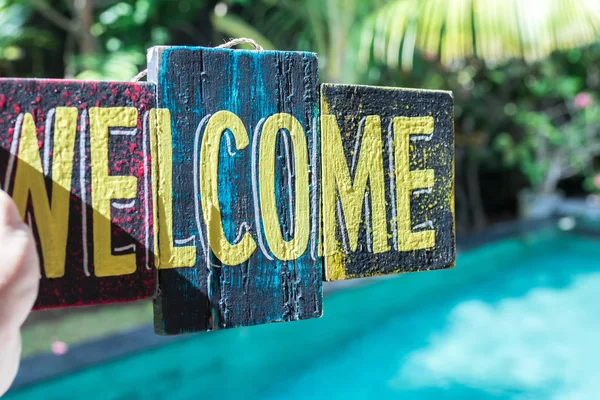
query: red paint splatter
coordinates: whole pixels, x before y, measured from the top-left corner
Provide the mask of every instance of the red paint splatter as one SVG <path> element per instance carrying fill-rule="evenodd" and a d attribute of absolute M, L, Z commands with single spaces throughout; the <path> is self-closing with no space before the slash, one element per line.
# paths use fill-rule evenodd
<path fill-rule="evenodd" d="M 1 147 L 5 149 L 10 146 L 16 118 L 21 112 L 31 112 L 35 119 L 39 140 L 44 138 L 45 116 L 50 108 L 74 106 L 81 110 L 94 105 L 108 107 L 136 107 L 139 113 L 138 128 L 142 128 L 141 120 L 145 111 L 155 103 L 152 88 L 146 84 L 107 83 L 54 80 L 20 80 L 9 79 L 0 81 L 3 90 L 0 94 L 0 131 L 8 132 Z M 135 274 L 112 277 L 95 277 L 93 256 L 89 258 L 89 268 L 91 275 L 85 276 L 82 266 L 83 250 L 81 242 L 81 226 L 75 217 L 69 226 L 68 258 L 65 267 L 65 276 L 57 279 L 41 278 L 39 295 L 34 309 L 53 308 L 130 301 L 153 296 L 156 286 L 156 271 L 144 269 L 144 252 L 139 247 L 137 251 L 138 268 Z M 116 221 L 114 236 L 118 243 L 145 243 L 145 227 L 147 223 L 153 233 L 153 221 L 145 221 L 143 207 L 129 210 L 112 210 Z M 125 175 L 137 176 L 142 183 L 144 160 L 141 138 L 133 140 L 117 138 L 111 145 L 114 152 L 111 161 L 119 161 L 118 166 Z M 72 210 L 79 216 L 81 211 L 79 187 L 73 187 L 71 196 Z M 93 246 L 93 218 L 88 206 L 88 246 Z M 140 195 L 138 199 L 140 207 L 150 206 L 150 215 L 152 215 L 152 203 Z M 85 154 L 85 169 L 90 177 L 89 154 Z M 110 164 L 111 173 L 115 174 L 114 164 Z M 79 155 L 75 154 L 75 162 L 79 163 Z M 148 261 L 153 267 L 153 257 Z M 85 192 L 90 195 L 89 186 Z M 126 89 L 129 97 L 124 96 Z M 27 105 L 21 107 L 15 103 Z M 152 235 L 149 239 L 153 243 Z"/>

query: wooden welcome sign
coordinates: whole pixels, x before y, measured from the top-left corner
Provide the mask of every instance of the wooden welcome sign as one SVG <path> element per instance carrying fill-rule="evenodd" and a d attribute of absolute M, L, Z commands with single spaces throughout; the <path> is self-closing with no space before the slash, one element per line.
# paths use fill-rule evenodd
<path fill-rule="evenodd" d="M 158 334 L 175 334 L 318 317 L 322 316 L 322 281 L 452 267 L 455 256 L 453 183 L 453 104 L 450 92 L 319 84 L 317 57 L 311 53 L 216 49 L 196 47 L 156 47 L 149 50 L 149 83 L 132 83 L 13 79 L 0 79 L 0 186 L 13 197 L 24 220 L 33 227 L 43 268 L 37 309 L 154 298 L 155 329 Z"/>

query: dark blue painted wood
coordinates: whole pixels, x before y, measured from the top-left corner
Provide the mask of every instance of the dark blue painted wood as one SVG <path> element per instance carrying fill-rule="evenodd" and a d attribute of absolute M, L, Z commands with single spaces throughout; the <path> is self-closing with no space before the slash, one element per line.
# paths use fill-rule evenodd
<path fill-rule="evenodd" d="M 225 135 L 221 139 L 219 170 L 219 197 L 225 234 L 230 242 L 235 243 L 241 224 L 248 224 L 253 238 L 258 243 L 256 223 L 251 180 L 252 145 L 257 125 L 272 114 L 284 112 L 293 115 L 303 126 L 309 150 L 310 191 L 313 207 L 312 229 L 318 233 L 318 185 L 311 174 L 318 171 L 315 154 L 319 154 L 318 126 L 319 104 L 317 58 L 313 53 L 258 51 L 180 47 L 158 47 L 150 50 L 152 56 L 149 68 L 149 79 L 157 84 L 157 107 L 170 109 L 173 147 L 173 211 L 174 239 L 195 238 L 197 254 L 195 267 L 159 270 L 159 293 L 155 301 L 155 331 L 160 334 L 174 334 L 320 317 L 322 313 L 322 261 L 316 254 L 316 234 L 312 237 L 304 254 L 294 261 L 268 260 L 258 247 L 247 262 L 234 266 L 221 265 L 218 259 L 211 253 L 209 266 L 203 253 L 201 234 L 206 238 L 206 227 L 195 219 L 195 200 L 203 201 L 194 186 L 194 158 L 200 159 L 199 149 L 195 145 L 197 128 L 205 117 L 222 110 L 230 111 L 241 118 L 250 138 L 250 145 L 232 156 L 228 153 Z M 290 211 L 285 154 L 280 132 L 276 147 L 276 195 L 278 199 L 278 213 L 284 238 L 289 239 L 289 217 Z M 201 127 L 199 141 L 204 133 Z"/>

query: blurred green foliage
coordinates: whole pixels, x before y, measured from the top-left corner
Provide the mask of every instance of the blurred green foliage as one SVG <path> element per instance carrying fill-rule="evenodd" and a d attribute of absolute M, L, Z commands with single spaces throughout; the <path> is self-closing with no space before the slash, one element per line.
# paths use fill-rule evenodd
<path fill-rule="evenodd" d="M 0 74 L 15 76 L 71 77 L 83 79 L 98 79 L 129 80 L 144 66 L 146 49 L 151 46 L 176 43 L 185 44 L 209 44 L 214 38 L 209 18 L 212 2 L 201 0 L 128 0 L 124 1 L 106 0 L 0 0 L 0 22 L 3 28 L 0 38 Z"/>
<path fill-rule="evenodd" d="M 515 125 L 512 130 L 499 133 L 494 142 L 495 146 L 502 153 L 505 163 L 509 166 L 518 166 L 529 180 L 534 190 L 541 192 L 554 192 L 561 180 L 575 176 L 587 177 L 587 190 L 594 189 L 589 185 L 596 173 L 595 159 L 600 153 L 600 104 L 598 95 L 600 78 L 600 68 L 597 62 L 600 56 L 600 46 L 596 45 L 583 49 L 574 49 L 566 53 L 559 53 L 525 70 L 521 77 L 522 81 L 521 90 L 518 96 L 514 96 L 504 107 L 504 113 Z M 499 71 L 497 77 L 501 82 L 506 80 L 506 75 Z"/>
<path fill-rule="evenodd" d="M 454 1 L 461 6 L 450 9 L 446 0 L 228 0 L 0 0 L 0 75 L 7 76 L 129 80 L 145 66 L 145 50 L 154 45 L 216 45 L 231 37 L 252 37 L 267 49 L 309 50 L 319 53 L 320 81 L 413 87 L 452 90 L 455 95 L 457 224 L 461 227 L 480 227 L 486 224 L 486 216 L 504 210 L 507 202 L 515 202 L 516 192 L 527 185 L 538 191 L 552 191 L 566 178 L 584 179 L 587 190 L 595 190 L 596 157 L 600 152 L 600 90 L 600 44 L 571 48 L 593 40 L 590 29 L 599 23 L 598 15 L 584 10 L 591 2 L 578 0 L 543 0 L 547 7 L 537 10 L 517 0 L 501 3 L 502 13 L 492 12 L 500 0 Z M 474 3 L 490 5 L 485 15 L 474 16 Z M 576 11 L 561 20 L 561 7 L 575 7 Z M 534 29 L 529 37 L 513 35 L 517 29 Z M 554 39 L 549 42 L 545 33 L 552 32 Z M 502 17 L 510 24 L 502 29 Z M 549 53 L 556 48 L 570 49 Z M 536 16 L 530 22 L 528 12 Z"/>
<path fill-rule="evenodd" d="M 390 0 L 370 14 L 362 30 L 361 49 L 361 65 L 372 57 L 394 68 L 400 65 L 408 69 L 412 68 L 413 56 L 416 51 L 438 58 L 442 64 L 449 66 L 460 65 L 461 61 L 475 56 L 485 61 L 490 68 L 514 58 L 523 59 L 531 62 L 545 58 L 557 50 L 567 50 L 595 42 L 600 28 L 600 2 L 593 0 Z"/>

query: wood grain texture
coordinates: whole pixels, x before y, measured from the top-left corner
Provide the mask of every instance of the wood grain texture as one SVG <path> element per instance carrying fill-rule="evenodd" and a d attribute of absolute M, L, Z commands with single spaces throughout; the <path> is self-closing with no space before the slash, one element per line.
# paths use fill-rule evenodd
<path fill-rule="evenodd" d="M 35 309 L 127 301 L 154 296 L 156 289 L 156 274 L 152 257 L 153 229 L 148 120 L 148 112 L 154 105 L 154 89 L 152 84 L 143 84 L 24 79 L 0 79 L 0 184 L 14 199 L 24 220 L 32 226 L 40 254 L 42 279 Z"/>
<path fill-rule="evenodd" d="M 321 96 L 323 255 L 325 259 L 325 280 L 334 280 L 453 267 L 455 258 L 454 209 L 454 177 L 453 100 L 450 92 L 346 85 L 322 84 Z"/>
<path fill-rule="evenodd" d="M 158 107 L 170 110 L 161 119 L 162 132 L 158 136 L 155 151 L 159 159 L 158 200 L 158 218 L 164 226 L 159 231 L 159 291 L 155 303 L 155 331 L 160 334 L 174 334 L 320 317 L 322 313 L 322 261 L 317 255 L 319 199 L 317 174 L 319 98 L 316 55 L 309 53 L 174 47 L 156 47 L 149 51 L 149 80 L 156 83 Z M 170 163 L 173 171 L 163 168 Z"/>

